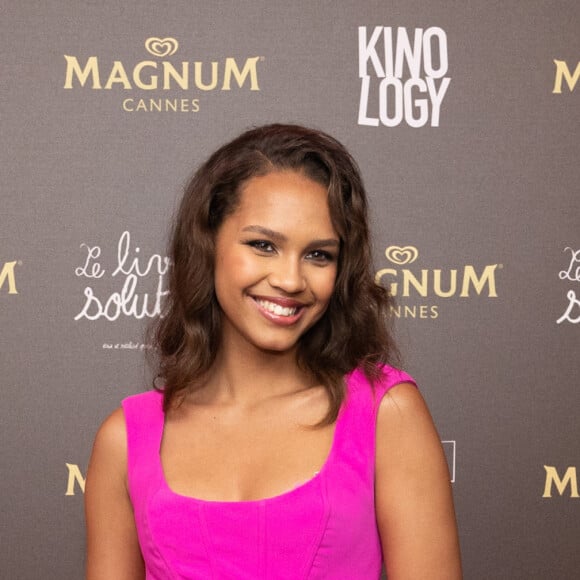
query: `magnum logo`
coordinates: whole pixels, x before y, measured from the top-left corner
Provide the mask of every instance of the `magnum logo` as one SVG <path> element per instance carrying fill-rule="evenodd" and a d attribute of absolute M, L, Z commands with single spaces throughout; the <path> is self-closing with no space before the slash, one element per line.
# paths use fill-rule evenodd
<path fill-rule="evenodd" d="M 159 39 L 161 38 L 151 37 L 146 40 L 145 44 L 146 50 L 155 56 L 160 57 L 171 56 L 177 51 L 179 44 L 175 39 L 171 38 Z"/>
<path fill-rule="evenodd" d="M 419 252 L 415 246 L 388 246 L 385 251 L 385 256 L 394 265 L 376 271 L 375 282 L 387 285 L 392 296 L 403 298 L 460 298 L 469 298 L 476 295 L 491 298 L 497 298 L 496 279 L 496 271 L 502 264 L 491 264 L 478 268 L 472 265 L 465 265 L 461 267 L 448 269 L 436 268 L 431 269 L 425 268 L 417 269 L 410 266 L 419 258 Z M 427 318 L 437 318 L 439 314 L 437 305 L 430 304 L 410 305 L 392 307 L 396 317 Z"/>
<path fill-rule="evenodd" d="M 76 495 L 76 488 L 83 494 L 85 490 L 85 478 L 82 474 L 77 464 L 73 464 L 65 463 L 68 471 L 67 486 L 65 494 L 67 496 L 72 496 Z"/>
<path fill-rule="evenodd" d="M 554 86 L 552 93 L 555 94 L 561 94 L 563 82 L 565 80 L 569 90 L 569 92 L 573 92 L 576 85 L 580 77 L 580 62 L 577 63 L 573 74 L 571 73 L 567 63 L 565 61 L 553 60 L 556 67 Z"/>
<path fill-rule="evenodd" d="M 545 498 L 552 498 L 553 488 L 554 486 L 560 496 L 564 496 L 567 490 L 569 491 L 569 498 L 580 498 L 578 491 L 578 487 L 576 467 L 569 466 L 561 478 L 555 466 L 548 466 L 544 465 L 544 469 L 546 474 L 545 479 L 544 491 L 542 497 Z"/>
<path fill-rule="evenodd" d="M 260 90 L 258 79 L 258 62 L 265 59 L 259 56 L 249 57 L 242 60 L 233 57 L 228 57 L 210 62 L 182 60 L 178 62 L 166 60 L 154 60 L 148 59 L 132 63 L 125 63 L 120 60 L 104 62 L 97 56 L 90 56 L 83 60 L 76 56 L 64 55 L 66 64 L 64 88 L 69 90 L 79 88 L 132 91 L 136 89 L 144 91 L 170 91 L 174 90 L 185 91 L 195 90 L 204 93 L 216 90 L 227 91 L 234 89 Z M 145 99 L 125 98 L 121 104 L 125 111 L 165 111 L 198 112 L 200 107 L 199 99 Z M 178 51 L 179 45 L 177 39 L 151 37 L 145 40 L 145 48 L 149 54 L 158 59 L 164 59 L 172 56 Z"/>
<path fill-rule="evenodd" d="M 394 246 L 390 246 L 386 249 L 385 254 L 388 259 L 395 264 L 399 265 L 403 265 L 414 262 L 418 256 L 418 251 L 415 247 L 411 246 L 402 247 Z"/>
<path fill-rule="evenodd" d="M 15 277 L 15 267 L 18 262 L 16 261 L 12 261 L 10 262 L 5 262 L 0 272 L 0 290 L 3 289 L 5 284 L 7 284 L 7 294 L 18 294 Z"/>

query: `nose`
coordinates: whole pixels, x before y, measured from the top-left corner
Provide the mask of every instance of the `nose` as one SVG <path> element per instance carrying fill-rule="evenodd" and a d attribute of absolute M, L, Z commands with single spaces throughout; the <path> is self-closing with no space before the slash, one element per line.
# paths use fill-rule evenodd
<path fill-rule="evenodd" d="M 272 268 L 268 280 L 271 286 L 289 294 L 295 294 L 306 290 L 306 279 L 303 270 L 303 264 L 299 258 L 289 257 L 286 259 L 280 259 L 273 261 Z"/>

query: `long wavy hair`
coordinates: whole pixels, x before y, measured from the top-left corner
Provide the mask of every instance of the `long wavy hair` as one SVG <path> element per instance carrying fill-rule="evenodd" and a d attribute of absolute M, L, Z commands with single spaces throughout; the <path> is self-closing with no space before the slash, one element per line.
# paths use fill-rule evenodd
<path fill-rule="evenodd" d="M 372 269 L 366 195 L 357 164 L 341 143 L 323 132 L 295 125 L 272 124 L 249 130 L 216 151 L 197 171 L 187 186 L 174 222 L 169 254 L 174 264 L 169 273 L 169 293 L 162 316 L 153 330 L 153 340 L 157 356 L 157 377 L 162 380 L 165 412 L 191 391 L 202 386 L 220 348 L 222 315 L 214 287 L 215 239 L 221 224 L 238 207 L 242 186 L 251 178 L 282 170 L 291 170 L 301 172 L 327 189 L 331 220 L 340 240 L 337 275 L 334 291 L 323 317 L 301 337 L 298 346 L 298 364 L 327 389 L 330 403 L 328 413 L 320 424 L 329 424 L 335 420 L 345 396 L 344 375 L 360 366 L 372 383 L 381 375 L 381 364 L 395 362 L 397 353 L 390 330 L 390 297 L 386 289 L 375 283 Z"/>

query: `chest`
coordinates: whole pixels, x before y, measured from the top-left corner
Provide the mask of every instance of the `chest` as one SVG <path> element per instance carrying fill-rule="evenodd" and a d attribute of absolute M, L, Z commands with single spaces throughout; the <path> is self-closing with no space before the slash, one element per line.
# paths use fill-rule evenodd
<path fill-rule="evenodd" d="M 335 424 L 319 427 L 312 426 L 324 415 L 324 406 L 306 411 L 300 406 L 272 406 L 245 412 L 232 411 L 232 409 L 208 406 L 193 406 L 177 418 L 166 421 L 161 448 L 161 460 L 166 481 L 171 490 L 182 495 L 213 501 L 250 501 L 280 495 L 312 479 L 323 467 L 332 447 Z"/>
<path fill-rule="evenodd" d="M 156 580 L 171 578 L 194 578 L 252 580 L 259 578 L 275 578 L 279 580 L 378 579 L 380 575 L 381 553 L 374 509 L 374 416 L 352 399 L 350 405 L 343 407 L 335 424 L 310 434 L 287 408 L 284 414 L 289 419 L 286 423 L 271 409 L 258 421 L 254 418 L 245 425 L 231 416 L 212 413 L 198 415 L 192 425 L 189 416 L 164 420 L 159 401 L 151 399 L 151 411 L 145 414 L 139 406 L 139 396 L 124 402 L 128 428 L 128 480 L 140 545 L 149 578 Z M 279 444 L 299 455 L 292 470 L 284 468 L 275 450 Z M 280 466 L 264 479 L 257 471 L 262 462 Z M 311 477 L 310 465 L 315 457 L 322 457 L 323 464 L 318 475 Z M 216 470 L 216 490 L 213 494 L 205 472 Z M 317 408 L 309 419 L 311 425 L 321 418 L 325 411 Z M 309 479 L 303 485 L 296 481 L 298 466 Z M 243 460 L 238 457 L 246 448 L 251 450 Z M 220 458 L 216 455 L 225 445 L 226 451 Z M 244 462 L 248 470 L 238 468 Z"/>

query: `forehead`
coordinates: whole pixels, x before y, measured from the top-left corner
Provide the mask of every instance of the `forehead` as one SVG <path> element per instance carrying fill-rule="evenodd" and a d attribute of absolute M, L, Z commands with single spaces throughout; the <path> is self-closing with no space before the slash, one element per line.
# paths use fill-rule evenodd
<path fill-rule="evenodd" d="M 314 181 L 304 174 L 293 171 L 276 171 L 266 175 L 252 178 L 245 183 L 241 190 L 239 204 L 235 212 L 230 216 L 242 227 L 249 222 L 282 230 L 290 229 L 300 226 L 310 226 L 310 229 L 318 229 L 335 236 L 328 205 L 328 195 L 326 187 L 318 182 Z"/>

